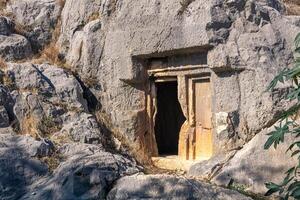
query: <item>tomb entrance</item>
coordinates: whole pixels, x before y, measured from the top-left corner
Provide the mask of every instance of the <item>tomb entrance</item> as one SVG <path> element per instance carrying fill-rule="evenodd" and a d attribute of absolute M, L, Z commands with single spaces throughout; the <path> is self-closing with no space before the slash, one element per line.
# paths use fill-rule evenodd
<path fill-rule="evenodd" d="M 147 110 L 150 121 L 149 126 L 149 130 L 155 140 L 156 150 L 151 153 L 153 157 L 175 156 L 185 161 L 196 161 L 209 159 L 213 154 L 213 135 L 212 112 L 212 94 L 211 73 L 210 69 L 206 64 L 206 53 L 195 53 L 186 55 L 165 57 L 161 58 L 149 59 L 149 64 L 147 72 L 149 79 L 149 84 L 147 96 Z"/>

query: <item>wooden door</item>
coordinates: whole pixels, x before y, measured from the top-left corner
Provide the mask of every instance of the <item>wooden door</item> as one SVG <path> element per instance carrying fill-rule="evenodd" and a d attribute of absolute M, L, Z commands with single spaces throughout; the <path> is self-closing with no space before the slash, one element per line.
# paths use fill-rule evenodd
<path fill-rule="evenodd" d="M 209 79 L 204 79 L 206 80 L 200 80 L 196 82 L 195 83 L 195 118 L 196 132 L 195 136 L 196 142 L 196 150 L 195 154 L 196 160 L 200 160 L 209 159 L 212 155 L 213 151 L 212 130 L 212 123 L 211 100 L 211 94 L 210 83 Z"/>

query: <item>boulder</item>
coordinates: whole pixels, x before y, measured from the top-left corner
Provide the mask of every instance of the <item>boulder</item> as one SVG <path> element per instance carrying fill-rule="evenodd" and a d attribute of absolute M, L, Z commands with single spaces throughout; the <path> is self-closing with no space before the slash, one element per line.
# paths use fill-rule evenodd
<path fill-rule="evenodd" d="M 264 145 L 267 140 L 268 136 L 266 134 L 272 131 L 275 127 L 271 127 L 263 130 L 258 134 L 248 143 L 231 158 L 227 163 L 223 164 L 221 168 L 212 179 L 211 182 L 218 185 L 227 186 L 230 184 L 243 185 L 247 190 L 252 192 L 264 194 L 267 190 L 265 186 L 265 182 L 272 182 L 279 183 L 283 180 L 286 171 L 292 167 L 297 165 L 297 157 L 290 158 L 291 152 L 285 153 L 291 143 L 294 139 L 290 137 L 285 138 L 284 144 L 279 145 L 276 150 L 272 147 L 268 150 L 264 150 Z"/>
<path fill-rule="evenodd" d="M 137 199 L 194 199 L 217 200 L 251 200 L 251 198 L 238 193 L 238 192 L 214 186 L 210 185 L 206 183 L 178 176 L 164 175 L 135 175 L 131 176 L 127 176 L 118 180 L 112 189 L 109 193 L 107 197 L 108 200 L 114 200 Z"/>
<path fill-rule="evenodd" d="M 12 34 L 8 36 L 4 35 L 0 35 L 0 57 L 7 61 L 19 60 L 27 58 L 31 56 L 32 54 L 31 46 L 29 41 L 23 36 L 15 34 Z"/>
<path fill-rule="evenodd" d="M 56 66 L 53 66 L 48 64 L 36 65 L 30 63 L 16 64 L 10 63 L 6 72 L 6 73 L 11 80 L 12 80 L 15 87 L 20 90 L 26 91 L 37 92 L 45 97 L 47 97 L 49 102 L 64 104 L 71 109 L 88 110 L 86 101 L 83 97 L 83 90 L 80 84 L 73 75 L 70 74 L 63 69 Z"/>
<path fill-rule="evenodd" d="M 5 108 L 3 107 L 5 106 L 0 106 L 0 128 L 4 128 L 9 126 L 10 124 L 9 117 L 7 112 Z"/>
<path fill-rule="evenodd" d="M 70 112 L 63 116 L 63 126 L 61 131 L 56 136 L 58 137 L 62 135 L 66 135 L 66 136 L 71 138 L 73 141 L 78 142 L 92 144 L 100 144 L 106 141 L 102 141 L 104 138 L 99 125 L 94 116 L 90 114 L 84 113 L 75 113 Z"/>
<path fill-rule="evenodd" d="M 78 129 L 74 129 L 74 127 L 66 128 L 73 134 L 75 141 L 88 141 L 90 142 L 96 138 L 99 144 L 100 131 L 95 120 L 90 120 L 91 116 L 85 117 L 84 113 L 88 112 L 87 102 L 83 95 L 83 90 L 80 84 L 74 76 L 61 68 L 47 64 L 36 65 L 29 63 L 23 63 L 19 64 L 15 63 L 9 63 L 5 73 L 11 83 L 11 87 L 14 98 L 13 114 L 18 120 L 21 130 L 24 133 L 33 135 L 42 134 L 50 135 L 60 130 L 63 125 L 73 123 Z M 75 113 L 72 119 L 65 114 L 69 111 Z M 84 119 L 79 119 L 80 115 Z"/>
<path fill-rule="evenodd" d="M 0 137 L 0 199 L 8 199 L 6 200 L 18 199 L 27 192 L 27 187 L 31 184 L 35 182 L 42 176 L 46 175 L 48 172 L 48 167 L 40 161 L 34 157 L 38 156 L 42 156 L 49 155 L 50 149 L 51 149 L 49 145 L 43 142 L 37 141 L 30 137 L 24 136 L 14 136 L 10 134 L 1 134 Z"/>
<path fill-rule="evenodd" d="M 9 92 L 9 91 L 4 85 L 0 84 L 0 107 L 2 107 L 6 110 L 4 111 L 3 109 L 4 115 L 2 116 L 8 115 L 9 120 L 14 120 L 15 118 L 13 111 L 13 107 L 15 102 L 12 96 Z M 6 111 L 6 115 L 5 113 Z M 5 118 L 6 120 L 6 117 Z"/>
<path fill-rule="evenodd" d="M 76 72 L 79 73 L 84 82 L 90 85 L 88 86 L 93 86 L 93 79 L 95 85 L 97 82 L 97 77 L 96 75 L 98 66 L 101 59 L 101 55 L 103 54 L 104 40 L 105 35 L 103 30 L 101 28 L 102 24 L 100 18 L 92 21 L 85 25 L 83 29 L 75 32 L 74 36 L 72 38 L 70 46 L 70 50 L 68 53 L 66 58 L 67 62 L 71 64 Z"/>
<path fill-rule="evenodd" d="M 102 11 L 107 9 L 107 4 L 109 4 L 109 1 L 105 1 L 101 2 L 96 0 L 87 1 L 83 0 L 67 0 L 61 14 L 62 25 L 63 29 L 59 39 L 60 50 L 63 54 L 67 54 L 69 50 L 73 52 L 77 50 L 69 49 L 73 39 L 79 41 L 79 36 L 82 41 L 87 35 L 82 34 L 88 32 L 82 30 L 84 26 L 90 22 L 93 17 L 95 21 L 95 15 L 98 20 L 101 16 L 101 21 L 105 20 L 102 15 Z M 75 12 L 69 12 L 71 8 Z M 76 44 L 74 42 L 73 46 Z M 80 32 L 82 33 L 75 33 Z M 73 55 L 75 56 L 73 58 L 77 55 Z M 95 56 L 97 55 L 92 55 Z"/>
<path fill-rule="evenodd" d="M 5 35 L 7 36 L 11 34 L 14 28 L 14 24 L 8 17 L 0 16 L 0 35 Z"/>
<path fill-rule="evenodd" d="M 10 1 L 6 9 L 8 12 L 13 13 L 14 18 L 16 22 L 20 27 L 22 32 L 28 39 L 32 45 L 34 51 L 39 50 L 51 41 L 52 37 L 52 33 L 56 26 L 59 18 L 60 12 L 63 6 L 63 1 L 49 0 L 22 0 L 18 1 Z"/>
<path fill-rule="evenodd" d="M 43 178 L 31 186 L 29 192 L 20 199 L 59 199 L 63 200 L 72 199 L 105 199 L 108 191 L 113 183 L 122 176 L 129 175 L 139 172 L 139 170 L 134 161 L 119 155 L 106 152 L 102 149 L 94 145 L 76 144 L 67 144 L 60 148 L 59 153 L 65 158 L 51 176 Z"/>
<path fill-rule="evenodd" d="M 228 152 L 227 154 L 223 153 L 212 157 L 211 159 L 203 161 L 201 161 L 192 165 L 187 172 L 187 176 L 190 177 L 194 177 L 199 178 L 203 180 L 210 180 L 223 166 L 225 164 L 235 155 L 236 151 L 231 151 L 233 152 Z"/>

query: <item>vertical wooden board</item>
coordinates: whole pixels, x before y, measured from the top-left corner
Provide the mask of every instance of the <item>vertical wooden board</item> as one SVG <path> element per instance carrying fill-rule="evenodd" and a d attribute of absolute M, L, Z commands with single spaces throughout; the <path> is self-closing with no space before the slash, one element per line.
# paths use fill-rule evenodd
<path fill-rule="evenodd" d="M 197 125 L 200 125 L 204 127 L 205 128 L 212 128 L 212 124 L 211 119 L 212 115 L 211 110 L 211 99 L 210 82 L 208 81 L 200 81 L 195 83 L 195 109 L 196 121 Z"/>
<path fill-rule="evenodd" d="M 209 80 L 204 80 L 196 82 L 195 83 L 195 104 L 196 126 L 196 159 L 198 160 L 202 160 L 207 159 L 211 157 L 213 152 L 212 130 L 212 124 L 211 119 L 212 115 L 211 110 L 211 95 L 210 84 Z"/>
<path fill-rule="evenodd" d="M 208 159 L 212 156 L 213 152 L 213 146 L 212 135 L 212 131 L 209 129 L 201 129 L 201 127 L 197 127 L 196 129 L 197 133 L 196 152 L 196 159 L 199 160 L 204 160 Z"/>

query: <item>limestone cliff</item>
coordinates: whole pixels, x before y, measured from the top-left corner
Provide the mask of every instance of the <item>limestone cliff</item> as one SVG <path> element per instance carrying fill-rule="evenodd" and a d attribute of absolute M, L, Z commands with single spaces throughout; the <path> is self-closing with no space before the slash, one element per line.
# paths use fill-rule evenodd
<path fill-rule="evenodd" d="M 284 85 L 272 92 L 265 92 L 267 86 L 277 73 L 292 63 L 293 38 L 300 32 L 299 1 L 261 0 L 81 0 L 0 0 L 0 199 L 91 199 L 166 198 L 171 196 L 186 199 L 252 199 L 234 191 L 204 183 L 194 178 L 203 178 L 221 186 L 228 186 L 233 182 L 244 185 L 250 192 L 264 193 L 263 182 L 280 180 L 283 172 L 293 163 L 284 152 L 284 146 L 278 154 L 271 152 L 265 152 L 262 148 L 267 130 L 275 123 L 280 113 L 290 106 L 290 102 L 281 102 L 290 85 Z M 211 87 L 212 159 L 193 166 L 188 173 L 189 177 L 168 175 L 146 175 L 142 166 L 151 166 L 151 157 L 158 154 L 157 143 L 154 129 L 157 110 L 154 81 L 166 81 L 165 77 L 175 79 L 178 83 L 178 101 L 186 121 L 181 131 L 194 129 L 196 115 L 189 96 L 195 76 L 184 72 L 187 68 L 203 74 L 210 79 Z M 281 160 L 285 160 L 270 170 L 268 163 Z M 245 166 L 255 169 L 250 172 Z M 262 169 L 269 173 L 259 173 Z"/>

